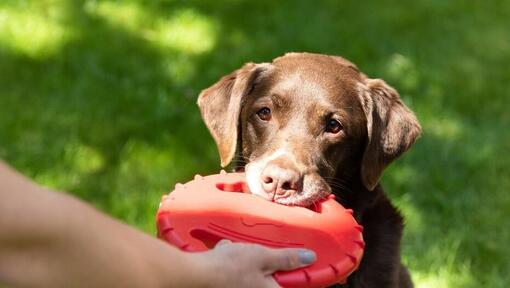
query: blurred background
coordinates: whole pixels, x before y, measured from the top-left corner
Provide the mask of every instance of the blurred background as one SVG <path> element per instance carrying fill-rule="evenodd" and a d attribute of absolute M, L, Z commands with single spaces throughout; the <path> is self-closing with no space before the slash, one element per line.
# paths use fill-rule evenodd
<path fill-rule="evenodd" d="M 171 190 L 177 181 L 187 181 L 196 173 L 216 173 L 220 168 L 216 148 L 201 120 L 195 101 L 200 91 L 247 61 L 264 62 L 289 51 L 305 51 L 341 55 L 356 63 L 369 76 L 385 79 L 399 91 L 403 99 L 417 114 L 423 126 L 423 135 L 412 150 L 387 170 L 382 181 L 391 197 L 407 218 L 402 255 L 418 287 L 507 287 L 510 283 L 510 111 L 510 1 L 242 1 L 181 1 L 141 0 L 137 1 L 1 0 L 0 5 L 0 157 L 40 184 L 77 195 L 107 213 L 151 234 L 155 234 L 154 217 L 161 195 Z"/>

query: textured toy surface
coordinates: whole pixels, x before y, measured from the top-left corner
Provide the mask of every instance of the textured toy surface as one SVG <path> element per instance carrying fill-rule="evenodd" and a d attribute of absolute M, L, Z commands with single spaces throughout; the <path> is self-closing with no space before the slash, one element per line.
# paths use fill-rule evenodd
<path fill-rule="evenodd" d="M 243 173 L 228 173 L 224 173 L 204 177 L 197 175 L 194 180 L 184 184 L 177 184 L 175 190 L 163 198 L 157 216 L 158 237 L 186 251 L 204 251 L 210 249 L 221 239 L 228 239 L 234 242 L 244 242 L 255 243 L 274 248 L 292 247 L 313 249 L 317 254 L 317 261 L 310 266 L 292 271 L 275 273 L 274 277 L 282 287 L 323 287 L 337 283 L 344 283 L 346 279 L 358 266 L 362 256 L 364 247 L 362 236 L 362 226 L 358 225 L 352 215 L 352 210 L 344 208 L 331 197 L 318 202 L 313 209 L 286 206 L 274 203 L 249 193 Z"/>

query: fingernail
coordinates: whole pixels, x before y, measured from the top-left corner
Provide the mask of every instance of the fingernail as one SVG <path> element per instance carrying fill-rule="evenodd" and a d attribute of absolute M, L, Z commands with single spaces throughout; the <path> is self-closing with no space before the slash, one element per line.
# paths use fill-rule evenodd
<path fill-rule="evenodd" d="M 303 264 L 310 264 L 316 261 L 316 253 L 310 250 L 300 250 L 298 253 L 300 262 Z"/>

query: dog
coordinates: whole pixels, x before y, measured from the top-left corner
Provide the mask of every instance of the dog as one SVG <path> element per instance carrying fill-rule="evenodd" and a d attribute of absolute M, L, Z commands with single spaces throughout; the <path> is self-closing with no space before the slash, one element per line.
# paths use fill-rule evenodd
<path fill-rule="evenodd" d="M 363 235 L 366 245 L 364 255 L 358 270 L 349 276 L 346 284 L 334 287 L 413 287 L 410 276 L 400 259 L 400 245 L 403 229 L 403 217 L 386 196 L 379 182 L 382 172 L 389 164 L 412 146 L 421 133 L 421 127 L 415 115 L 401 100 L 396 90 L 380 79 L 370 79 L 352 63 L 343 57 L 308 53 L 288 53 L 268 63 L 248 63 L 201 92 L 197 102 L 203 119 L 217 145 L 222 167 L 234 162 L 236 167 L 245 169 L 248 186 L 252 192 L 268 200 L 287 205 L 309 206 L 318 200 L 332 193 L 344 207 L 353 209 L 355 218 L 364 228 Z"/>

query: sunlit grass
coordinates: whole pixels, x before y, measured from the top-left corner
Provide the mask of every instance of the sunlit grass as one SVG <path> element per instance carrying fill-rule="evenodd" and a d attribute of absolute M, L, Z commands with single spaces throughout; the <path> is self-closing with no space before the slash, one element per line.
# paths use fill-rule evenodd
<path fill-rule="evenodd" d="M 173 12 L 168 19 L 162 19 L 157 23 L 153 33 L 148 34 L 149 38 L 163 47 L 168 47 L 180 51 L 196 54 L 207 52 L 215 47 L 217 35 L 217 27 L 215 22 L 208 17 L 192 9 L 182 9 Z"/>
<path fill-rule="evenodd" d="M 408 193 L 397 199 L 395 203 L 405 217 L 405 232 L 406 236 L 403 245 L 403 260 L 407 265 L 413 277 L 415 287 L 422 288 L 440 288 L 447 287 L 456 288 L 469 287 L 474 286 L 476 282 L 473 278 L 471 263 L 460 258 L 462 253 L 460 245 L 464 238 L 469 235 L 468 230 L 464 233 L 453 234 L 441 227 L 427 227 L 435 221 L 444 221 L 448 222 L 448 219 L 439 219 L 438 215 L 424 213 L 415 207 L 410 198 Z M 428 231 L 428 235 L 419 236 L 424 230 Z"/>
<path fill-rule="evenodd" d="M 137 33 L 141 35 L 147 40 L 164 49 L 172 49 L 168 52 L 175 51 L 190 54 L 199 54 L 207 52 L 214 48 L 216 43 L 218 27 L 214 20 L 207 16 L 193 9 L 178 9 L 167 15 L 161 16 L 154 16 L 145 8 L 141 5 L 135 2 L 105 1 L 98 2 L 89 0 L 85 6 L 87 11 L 100 17 L 112 24 L 123 28 L 133 33 Z"/>
<path fill-rule="evenodd" d="M 432 246 L 428 245 L 428 249 L 421 251 L 421 257 L 412 257 L 404 256 L 405 259 L 413 264 L 411 270 L 416 287 L 421 288 L 447 288 L 445 287 L 456 288 L 471 287 L 477 284 L 470 262 L 458 258 L 461 253 L 460 243 L 464 240 L 452 235 L 437 235 L 437 244 Z M 426 267 L 423 263 L 427 263 Z M 420 267 L 417 270 L 416 266 Z"/>
<path fill-rule="evenodd" d="M 33 58 L 43 58 L 56 53 L 63 44 L 69 39 L 71 31 L 64 26 L 59 20 L 61 18 L 62 10 L 55 6 L 42 13 L 36 9 L 32 9 L 31 5 L 22 7 L 0 7 L 0 47 L 2 46 Z"/>
<path fill-rule="evenodd" d="M 84 7 L 86 12 L 96 15 L 100 17 L 112 25 L 115 25 L 123 28 L 131 32 L 138 32 L 151 21 L 151 18 L 141 5 L 133 1 L 100 1 L 90 0 L 85 2 Z"/>
<path fill-rule="evenodd" d="M 85 5 L 85 11 L 104 20 L 112 26 L 121 28 L 146 41 L 147 45 L 158 49 L 163 56 L 162 66 L 172 81 L 177 84 L 182 84 L 195 76 L 196 70 L 193 64 L 193 57 L 211 51 L 215 47 L 218 36 L 218 23 L 211 18 L 193 9 L 184 8 L 173 10 L 169 14 L 154 15 L 149 8 L 132 1 L 121 2 L 117 1 L 88 1 Z"/>
<path fill-rule="evenodd" d="M 437 268 L 427 272 L 412 271 L 415 287 L 420 288 L 454 288 L 473 287 L 476 282 L 472 273 L 466 266 L 462 266 L 458 268 L 453 268 L 449 267 L 445 268 L 445 264 L 441 263 Z"/>

